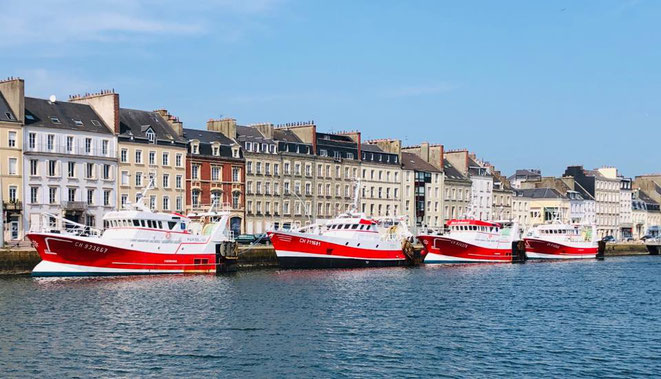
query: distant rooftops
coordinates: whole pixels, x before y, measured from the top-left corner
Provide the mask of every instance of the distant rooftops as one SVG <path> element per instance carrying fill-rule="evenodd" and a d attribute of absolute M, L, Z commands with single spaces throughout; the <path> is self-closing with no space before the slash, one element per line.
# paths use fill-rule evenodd
<path fill-rule="evenodd" d="M 1 92 L 0 95 L 0 121 L 12 122 L 16 122 L 18 121 L 16 117 L 9 106 L 9 105 Z"/>
<path fill-rule="evenodd" d="M 534 188 L 530 189 L 519 189 L 515 190 L 516 196 L 521 197 L 542 199 L 565 199 L 566 197 L 555 189 L 553 188 Z"/>
<path fill-rule="evenodd" d="M 402 162 L 403 169 L 408 170 L 412 170 L 422 172 L 440 172 L 440 170 L 431 164 L 427 162 L 415 154 L 406 152 L 402 152 Z"/>
<path fill-rule="evenodd" d="M 120 129 L 119 138 L 132 138 L 141 142 L 161 142 L 185 144 L 187 142 L 185 138 L 180 137 L 170 125 L 158 112 L 120 108 Z"/>

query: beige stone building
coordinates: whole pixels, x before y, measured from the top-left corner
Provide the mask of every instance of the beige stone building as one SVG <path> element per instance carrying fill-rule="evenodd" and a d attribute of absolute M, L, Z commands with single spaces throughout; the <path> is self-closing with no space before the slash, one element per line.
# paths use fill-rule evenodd
<path fill-rule="evenodd" d="M 401 149 L 401 141 L 392 139 L 371 140 L 360 144 L 360 174 L 362 191 L 361 198 L 361 210 L 369 216 L 375 217 L 400 215 L 401 211 L 402 156 Z"/>
<path fill-rule="evenodd" d="M 644 191 L 640 189 L 633 190 L 632 203 L 633 238 L 638 240 L 648 233 L 654 234 L 653 229 L 657 229 L 661 228 L 661 212 L 659 203 L 654 200 Z"/>
<path fill-rule="evenodd" d="M 566 196 L 554 188 L 531 188 L 517 190 L 513 199 L 512 210 L 513 220 L 518 222 L 521 229 L 526 230 L 534 226 L 552 222 L 556 220 L 567 223 L 569 222 L 570 208 L 570 201 Z"/>
<path fill-rule="evenodd" d="M 100 116 L 107 125 L 112 128 L 118 140 L 118 149 L 119 171 L 117 181 L 117 203 L 119 208 L 123 208 L 130 202 L 136 202 L 149 184 L 153 182 L 153 188 L 147 192 L 147 198 L 143 202 L 152 209 L 165 212 L 178 211 L 183 212 L 186 208 L 185 184 L 186 172 L 187 141 L 181 137 L 183 133 L 183 124 L 165 110 L 149 111 L 121 108 L 119 94 L 106 91 L 96 94 L 71 97 L 70 102 L 89 104 Z"/>
<path fill-rule="evenodd" d="M 443 145 L 424 142 L 419 145 L 402 148 L 403 179 L 402 184 L 402 207 L 405 213 L 409 214 L 411 218 L 411 226 L 416 227 L 441 228 L 451 216 L 451 209 L 447 194 L 444 152 Z M 455 208 L 456 213 L 459 208 Z"/>
<path fill-rule="evenodd" d="M 578 191 L 584 199 L 594 199 L 595 203 L 597 233 L 600 238 L 610 235 L 615 236 L 618 230 L 619 215 L 620 207 L 620 179 L 616 176 L 616 170 L 614 176 L 610 168 L 604 168 L 596 170 L 587 170 L 580 166 L 569 166 L 565 171 L 562 177 L 573 177 L 575 185 L 574 190 Z"/>
<path fill-rule="evenodd" d="M 2 242 L 7 244 L 18 243 L 24 238 L 23 199 L 23 178 L 22 174 L 23 156 L 22 152 L 23 140 L 22 128 L 24 121 L 25 106 L 24 101 L 24 80 L 11 78 L 0 82 L 0 182 L 2 198 Z"/>

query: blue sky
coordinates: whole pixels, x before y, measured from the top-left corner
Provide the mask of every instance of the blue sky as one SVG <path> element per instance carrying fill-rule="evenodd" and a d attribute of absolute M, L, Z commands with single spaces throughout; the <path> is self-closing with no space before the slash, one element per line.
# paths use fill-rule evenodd
<path fill-rule="evenodd" d="M 166 108 L 181 118 L 186 127 L 204 128 L 206 119 L 231 116 L 242 124 L 261 122 L 279 123 L 315 120 L 320 131 L 362 130 L 364 138 L 401 138 L 406 146 L 424 141 L 444 144 L 447 149 L 468 148 L 509 175 L 515 168 L 541 168 L 546 175 L 560 175 L 568 164 L 582 164 L 589 168 L 613 164 L 627 177 L 660 170 L 661 154 L 661 26 L 661 2 L 648 0 L 550 1 L 334 1 L 241 0 L 197 1 L 117 0 L 107 1 L 0 0 L 0 9 L 13 17 L 0 23 L 0 76 L 24 77 L 28 96 L 65 98 L 70 94 L 113 88 L 120 93 L 122 106 L 143 109 Z"/>

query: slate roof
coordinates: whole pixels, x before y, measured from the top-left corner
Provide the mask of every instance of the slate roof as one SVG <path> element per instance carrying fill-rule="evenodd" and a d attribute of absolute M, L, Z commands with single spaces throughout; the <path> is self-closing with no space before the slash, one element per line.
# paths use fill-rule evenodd
<path fill-rule="evenodd" d="M 218 142 L 222 145 L 232 146 L 235 142 L 231 139 L 227 137 L 223 134 L 219 132 L 197 129 L 183 128 L 183 137 L 187 140 L 191 140 L 196 139 L 203 143 L 207 143 Z"/>
<path fill-rule="evenodd" d="M 362 151 L 371 152 L 383 152 L 383 151 L 379 146 L 372 144 L 361 144 L 361 149 Z"/>
<path fill-rule="evenodd" d="M 0 92 L 0 121 L 18 122 L 17 121 L 16 116 L 14 114 L 6 101 L 6 100 L 2 94 Z"/>
<path fill-rule="evenodd" d="M 220 145 L 220 157 L 227 158 L 233 158 L 231 146 L 236 143 L 233 140 L 218 132 L 196 129 L 183 128 L 183 137 L 188 140 L 196 139 L 200 141 L 199 146 L 199 155 L 213 156 L 212 142 L 218 142 Z M 240 150 L 240 156 L 243 157 Z M 190 152 L 190 146 L 189 148 L 189 154 Z"/>
<path fill-rule="evenodd" d="M 446 159 L 444 159 L 443 162 L 444 167 L 445 177 L 452 180 L 467 180 L 467 178 L 462 175 L 460 171 L 459 171 Z"/>
<path fill-rule="evenodd" d="M 424 160 L 415 154 L 406 152 L 402 152 L 402 165 L 404 169 L 417 171 L 424 172 L 440 172 L 440 170 L 433 165 Z"/>
<path fill-rule="evenodd" d="M 654 200 L 642 190 L 639 190 L 638 193 L 638 197 L 639 199 L 647 204 L 659 204 Z"/>
<path fill-rule="evenodd" d="M 157 112 L 120 108 L 120 132 L 119 136 L 125 138 L 133 136 L 136 139 L 148 141 L 146 134 L 147 130 L 152 129 L 156 136 L 157 140 L 168 142 L 174 141 L 180 143 L 186 143 L 187 141 L 178 135 L 166 120 Z"/>
<path fill-rule="evenodd" d="M 254 127 L 237 125 L 236 126 L 237 139 L 252 141 L 272 141 L 266 138 L 258 129 Z"/>
<path fill-rule="evenodd" d="M 555 189 L 553 188 L 535 188 L 531 189 L 525 189 L 515 190 L 517 196 L 522 197 L 544 199 L 565 199 L 566 197 Z"/>
<path fill-rule="evenodd" d="M 66 130 L 73 130 L 105 134 L 112 134 L 111 130 L 109 129 L 100 117 L 89 105 L 85 104 L 66 102 L 50 102 L 50 100 L 25 97 L 25 125 Z M 82 122 L 82 124 L 76 124 L 76 120 Z"/>
<path fill-rule="evenodd" d="M 304 143 L 295 133 L 290 130 L 282 129 L 275 129 L 273 132 L 273 136 L 275 140 L 286 142 L 297 143 Z"/>

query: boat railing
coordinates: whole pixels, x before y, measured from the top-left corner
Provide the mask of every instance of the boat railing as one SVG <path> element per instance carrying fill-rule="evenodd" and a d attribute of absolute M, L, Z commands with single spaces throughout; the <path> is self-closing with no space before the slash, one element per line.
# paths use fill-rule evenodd
<path fill-rule="evenodd" d="M 41 214 L 40 223 L 36 225 L 32 224 L 30 228 L 30 232 L 38 232 L 55 233 L 79 236 L 99 236 L 102 234 L 101 230 L 94 228 L 90 226 L 78 223 L 57 215 L 45 212 Z"/>

